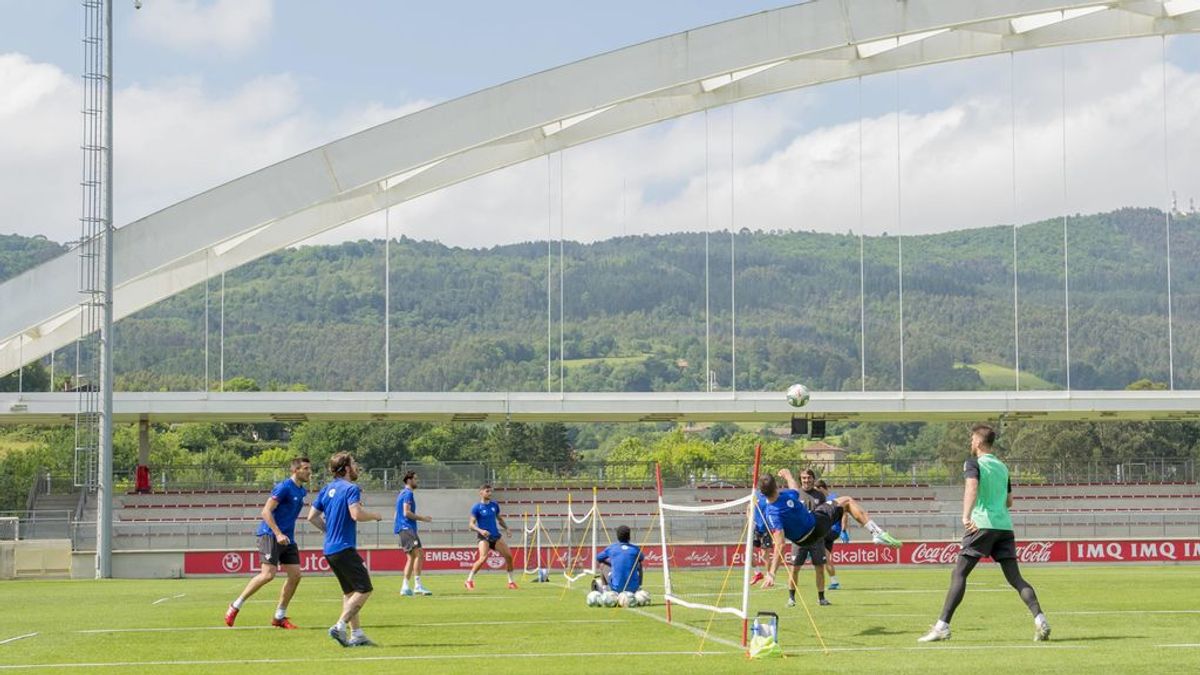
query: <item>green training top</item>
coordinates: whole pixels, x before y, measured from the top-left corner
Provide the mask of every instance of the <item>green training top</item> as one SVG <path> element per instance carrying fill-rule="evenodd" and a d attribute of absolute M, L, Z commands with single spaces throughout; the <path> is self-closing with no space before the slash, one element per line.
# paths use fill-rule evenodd
<path fill-rule="evenodd" d="M 974 507 L 971 512 L 971 518 L 979 529 L 1013 530 L 1012 520 L 1007 507 L 1007 498 L 1012 489 L 1007 466 L 992 454 L 988 453 L 977 457 L 971 457 L 964 464 L 964 476 L 969 479 L 974 478 L 979 480 L 979 488 Z"/>

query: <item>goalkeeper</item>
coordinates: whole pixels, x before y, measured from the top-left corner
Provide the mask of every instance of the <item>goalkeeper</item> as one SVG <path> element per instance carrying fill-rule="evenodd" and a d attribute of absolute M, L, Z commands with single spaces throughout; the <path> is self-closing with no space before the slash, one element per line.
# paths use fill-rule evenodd
<path fill-rule="evenodd" d="M 612 591 L 618 593 L 625 592 L 631 594 L 635 593 L 641 589 L 643 573 L 642 569 L 644 558 L 639 547 L 630 543 L 631 531 L 628 526 L 622 525 L 616 528 L 617 542 L 610 545 L 596 556 L 596 563 L 609 567 L 609 572 L 599 574 L 591 587 L 601 592 Z"/>
<path fill-rule="evenodd" d="M 799 494 L 799 484 L 788 469 L 781 469 L 777 474 L 787 482 L 787 489 L 779 489 L 775 476 L 767 475 L 760 479 L 758 489 L 767 500 L 766 519 L 773 541 L 773 550 L 765 577 L 762 583 L 763 589 L 773 587 L 778 566 L 783 557 L 784 540 L 789 541 L 802 548 L 815 544 L 821 545 L 833 526 L 847 513 L 871 532 L 875 543 L 896 547 L 901 546 L 901 542 L 890 535 L 876 524 L 865 510 L 852 497 L 842 496 L 818 505 L 811 512 L 805 505 Z M 793 567 L 791 571 L 790 588 L 796 588 L 798 568 Z"/>

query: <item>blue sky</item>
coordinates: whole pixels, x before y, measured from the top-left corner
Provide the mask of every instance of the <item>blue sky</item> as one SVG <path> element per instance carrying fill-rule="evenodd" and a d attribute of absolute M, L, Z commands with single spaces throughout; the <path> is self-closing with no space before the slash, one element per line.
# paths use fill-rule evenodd
<path fill-rule="evenodd" d="M 618 234 L 736 227 L 925 232 L 1051 217 L 1066 210 L 1088 212 L 1128 205 L 1164 205 L 1162 47 L 1157 39 L 1067 48 L 961 62 L 786 93 L 638 130 L 568 151 L 562 156 L 563 192 L 549 195 L 567 213 L 563 236 L 586 241 Z M 701 0 L 583 3 L 533 1 L 444 3 L 289 0 L 149 0 L 136 12 L 131 0 L 116 0 L 117 225 L 330 140 L 446 99 L 629 44 L 790 3 Z M 78 195 L 79 5 L 72 0 L 0 0 L 0 157 L 0 231 L 73 239 Z M 486 245 L 545 237 L 548 174 L 561 170 L 555 160 L 537 160 L 415 200 L 392 211 L 401 233 L 463 245 Z M 1168 41 L 1168 159 L 1171 189 L 1200 198 L 1200 64 L 1200 35 Z M 381 218 L 373 217 L 333 232 L 323 240 L 382 235 Z M 864 144 L 861 191 L 858 146 L 860 93 Z M 1011 177 L 1017 159 L 1016 205 Z M 1070 140 L 1064 164 L 1062 130 Z M 1017 109 L 1010 110 L 1010 75 Z M 1069 105 L 1061 107 L 1064 77 Z"/>

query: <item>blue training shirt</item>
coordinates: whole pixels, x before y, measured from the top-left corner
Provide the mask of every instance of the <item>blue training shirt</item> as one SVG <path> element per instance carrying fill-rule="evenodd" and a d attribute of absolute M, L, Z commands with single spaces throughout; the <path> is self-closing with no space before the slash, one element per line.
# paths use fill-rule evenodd
<path fill-rule="evenodd" d="M 490 501 L 486 503 L 480 502 L 473 506 L 470 513 L 475 518 L 477 527 L 486 531 L 493 537 L 499 538 L 500 534 L 497 523 L 497 518 L 500 513 L 500 507 L 498 503 L 494 501 Z"/>
<path fill-rule="evenodd" d="M 596 559 L 598 563 L 607 563 L 612 566 L 609 581 L 610 588 L 614 591 L 634 593 L 640 589 L 642 581 L 642 563 L 643 559 L 640 549 L 635 545 L 627 543 L 613 543 L 597 555 Z"/>
<path fill-rule="evenodd" d="M 326 528 L 323 549 L 324 554 L 328 556 L 347 549 L 356 548 L 356 523 L 350 515 L 350 505 L 361 502 L 361 489 L 356 484 L 340 478 L 323 487 L 312 504 L 312 508 L 322 512 L 325 516 Z"/>
<path fill-rule="evenodd" d="M 295 523 L 302 509 L 307 492 L 306 488 L 288 478 L 275 485 L 270 495 L 277 503 L 272 515 L 281 532 L 294 541 Z M 256 536 L 273 534 L 265 520 L 261 520 L 256 532 Z"/>
<path fill-rule="evenodd" d="M 755 531 L 761 533 L 767 533 L 768 529 L 766 519 L 767 500 L 762 494 L 756 492 L 756 507 L 754 511 L 754 523 Z"/>
<path fill-rule="evenodd" d="M 418 531 L 418 524 L 416 520 L 404 517 L 404 505 L 408 504 L 410 512 L 416 515 L 416 509 L 414 493 L 411 488 L 406 487 L 399 493 L 396 504 L 396 511 L 394 525 L 394 533 L 398 534 L 403 530 L 407 530 Z"/>
<path fill-rule="evenodd" d="M 795 542 L 802 539 L 815 527 L 815 518 L 805 505 L 797 490 L 787 489 L 779 491 L 775 500 L 767 504 L 766 517 L 769 528 L 772 532 L 782 530 L 786 539 Z"/>

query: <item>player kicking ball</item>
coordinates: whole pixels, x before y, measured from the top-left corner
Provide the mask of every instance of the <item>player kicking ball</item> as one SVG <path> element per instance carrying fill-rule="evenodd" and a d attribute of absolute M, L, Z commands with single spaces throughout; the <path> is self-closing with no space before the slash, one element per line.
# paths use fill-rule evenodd
<path fill-rule="evenodd" d="M 262 519 L 256 531 L 257 545 L 261 560 L 261 571 L 250 580 L 242 592 L 227 609 L 224 619 L 226 625 L 232 627 L 244 602 L 274 579 L 281 566 L 288 577 L 281 589 L 279 603 L 270 625 L 285 629 L 298 628 L 287 617 L 287 608 L 301 580 L 301 573 L 298 549 L 295 540 L 295 523 L 302 509 L 307 492 L 305 486 L 311 477 L 311 465 L 308 457 L 298 457 L 291 460 L 290 467 L 291 476 L 275 485 L 261 512 Z"/>
<path fill-rule="evenodd" d="M 1019 594 L 1034 618 L 1034 641 L 1049 640 L 1051 630 L 1033 588 L 1020 574 L 1012 522 L 1009 510 L 1012 504 L 1011 483 L 1007 466 L 992 453 L 996 432 L 988 425 L 977 425 L 972 428 L 971 456 L 964 464 L 965 480 L 962 521 L 966 532 L 939 620 L 918 642 L 948 641 L 951 637 L 950 622 L 965 593 L 968 577 L 982 557 L 990 557 L 999 564 L 1007 581 Z"/>
<path fill-rule="evenodd" d="M 373 590 L 369 573 L 356 549 L 357 523 L 383 520 L 380 514 L 366 510 L 362 504 L 361 489 L 356 483 L 360 469 L 349 452 L 338 452 L 329 459 L 329 469 L 334 479 L 321 489 L 310 508 L 307 520 L 324 533 L 323 554 L 340 585 L 343 593 L 343 609 L 336 624 L 328 629 L 329 636 L 344 647 L 375 646 L 360 627 L 360 612 Z M 351 628 L 351 635 L 347 639 L 346 628 Z"/>
<path fill-rule="evenodd" d="M 756 492 L 753 519 L 754 532 L 752 538 L 753 549 L 763 551 L 763 556 L 769 560 L 773 546 L 773 539 L 767 526 L 765 514 L 767 502 L 766 498 L 760 493 Z M 764 577 L 764 573 L 758 569 L 758 556 L 756 553 L 754 562 L 755 568 L 755 573 L 751 579 L 751 585 L 758 584 Z"/>
<path fill-rule="evenodd" d="M 499 532 L 502 526 L 506 535 L 511 533 L 502 515 L 499 504 L 491 500 L 492 486 L 486 483 L 480 487 L 479 492 L 481 501 L 473 506 L 470 512 L 469 528 L 478 536 L 478 557 L 472 566 L 464 584 L 467 590 L 475 590 L 474 577 L 486 562 L 490 550 L 496 550 L 505 560 L 509 589 L 514 590 L 518 588 L 513 577 L 513 557 L 509 548 Z"/>
<path fill-rule="evenodd" d="M 767 500 L 766 519 L 773 541 L 773 552 L 761 587 L 765 589 L 773 586 L 778 567 L 783 558 L 784 542 L 789 541 L 801 549 L 817 544 L 822 546 L 834 523 L 840 521 L 844 513 L 848 512 L 854 519 L 871 532 L 875 543 L 899 548 L 902 543 L 890 535 L 876 524 L 865 510 L 852 497 L 844 496 L 820 504 L 810 512 L 800 497 L 799 485 L 789 470 L 781 469 L 777 474 L 786 481 L 788 488 L 780 490 L 775 476 L 763 476 L 759 482 L 759 491 Z M 798 567 L 792 566 L 789 588 L 794 591 L 797 587 Z"/>

